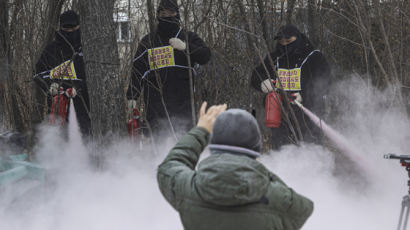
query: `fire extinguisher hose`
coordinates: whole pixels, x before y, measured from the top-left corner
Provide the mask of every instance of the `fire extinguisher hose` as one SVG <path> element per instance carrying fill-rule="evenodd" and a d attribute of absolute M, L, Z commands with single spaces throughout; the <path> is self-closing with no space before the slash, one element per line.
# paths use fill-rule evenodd
<path fill-rule="evenodd" d="M 295 100 L 295 104 L 311 119 L 314 124 L 320 128 L 323 132 L 340 151 L 347 157 L 354 162 L 364 171 L 368 174 L 374 175 L 378 173 L 371 167 L 370 168 L 371 163 L 362 156 L 346 138 L 328 125 L 320 118 L 308 109 L 302 105 L 302 104 Z"/>

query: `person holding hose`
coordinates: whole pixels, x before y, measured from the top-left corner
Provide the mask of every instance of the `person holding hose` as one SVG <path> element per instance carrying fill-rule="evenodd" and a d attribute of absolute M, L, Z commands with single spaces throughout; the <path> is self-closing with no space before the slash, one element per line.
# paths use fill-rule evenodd
<path fill-rule="evenodd" d="M 78 15 L 75 11 L 69 10 L 60 15 L 60 27 L 56 34 L 55 40 L 46 46 L 41 55 L 35 67 L 35 72 L 34 81 L 37 86 L 37 92 L 44 92 L 48 97 L 48 107 L 51 108 L 52 98 L 63 92 L 68 97 L 73 98 L 74 107 L 81 132 L 85 138 L 91 134 L 91 122 L 89 114 L 90 109 L 88 91 L 86 81 L 85 67 L 83 57 L 81 39 L 80 20 Z"/>
<path fill-rule="evenodd" d="M 276 50 L 266 57 L 263 63 L 256 67 L 252 72 L 251 81 L 253 88 L 266 94 L 276 91 L 282 96 L 274 101 L 281 101 L 281 108 L 282 118 L 279 125 L 267 127 L 272 127 L 272 140 L 273 148 L 278 148 L 283 145 L 293 143 L 297 143 L 302 139 L 307 142 L 320 143 L 322 136 L 321 131 L 306 117 L 293 100 L 299 102 L 321 117 L 325 114 L 325 101 L 329 93 L 329 87 L 331 76 L 331 69 L 323 54 L 318 50 L 314 48 L 308 38 L 293 25 L 287 25 L 281 27 L 275 38 L 277 41 Z M 289 108 L 285 102 L 285 97 L 289 98 L 291 103 Z M 284 119 L 284 112 L 289 116 L 289 122 Z M 296 120 L 292 118 L 291 111 L 293 110 Z M 298 128 L 303 136 L 298 135 Z"/>

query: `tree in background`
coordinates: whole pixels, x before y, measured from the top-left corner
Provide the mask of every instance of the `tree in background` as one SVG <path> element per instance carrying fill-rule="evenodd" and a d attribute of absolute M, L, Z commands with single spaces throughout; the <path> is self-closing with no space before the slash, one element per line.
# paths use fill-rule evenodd
<path fill-rule="evenodd" d="M 383 1 L 373 0 L 366 1 L 356 0 L 322 1 L 300 0 L 285 1 L 281 0 L 239 0 L 180 0 L 181 6 L 182 24 L 202 37 L 212 51 L 212 57 L 209 63 L 196 71 L 195 82 L 195 100 L 197 109 L 200 101 L 205 100 L 212 104 L 227 102 L 230 107 L 238 107 L 253 111 L 261 124 L 263 117 L 263 97 L 253 92 L 249 87 L 250 66 L 260 62 L 260 56 L 264 56 L 274 48 L 273 36 L 281 25 L 287 23 L 296 24 L 303 33 L 314 37 L 315 44 L 326 56 L 334 69 L 333 84 L 353 73 L 356 78 L 360 78 L 369 86 L 373 85 L 381 89 L 392 89 L 394 95 L 387 104 L 399 103 L 409 109 L 410 81 L 409 71 L 410 63 L 408 48 L 410 43 L 409 29 L 410 23 L 408 12 L 410 6 L 406 0 Z M 119 67 L 118 59 L 112 58 L 116 49 L 115 39 L 108 37 L 108 29 L 114 37 L 114 28 L 105 23 L 112 19 L 109 11 L 103 12 L 105 19 L 95 14 L 100 8 L 109 7 L 114 0 L 107 2 L 91 1 L 93 4 L 83 1 L 29 0 L 1 0 L 0 29 L 0 56 L 7 61 L 2 62 L 0 90 L 2 121 L 4 128 L 25 131 L 33 130 L 32 121 L 36 116 L 45 116 L 44 107 L 37 109 L 32 90 L 32 78 L 33 66 L 48 38 L 56 28 L 56 20 L 51 17 L 58 15 L 64 10 L 85 8 L 90 15 L 84 15 L 82 29 L 84 42 L 100 44 L 103 40 L 109 43 L 102 46 L 84 43 L 84 53 L 87 65 L 109 67 L 109 71 L 119 70 L 118 75 L 104 73 L 98 77 L 104 81 L 119 80 L 109 90 L 116 88 L 119 83 L 123 88 L 123 92 L 115 96 L 124 95 L 128 80 L 132 57 L 138 44 L 139 36 L 148 32 L 154 18 L 153 10 L 158 2 L 157 0 L 143 1 L 121 1 L 128 5 L 132 13 L 133 33 L 130 49 L 120 56 L 125 56 L 123 66 Z M 118 98 L 107 98 L 104 90 L 98 86 L 91 106 L 96 108 L 92 112 L 99 123 L 110 120 L 109 124 L 96 132 L 100 135 L 110 132 L 108 128 L 125 124 L 125 117 L 121 124 L 122 115 L 113 115 L 114 111 L 122 112 L 121 106 L 112 104 L 117 109 L 110 109 L 105 115 L 98 105 L 116 103 Z M 88 54 L 88 46 L 93 46 L 99 50 L 112 49 L 113 54 Z M 269 131 L 263 129 L 264 139 L 267 143 Z M 111 79 L 107 76 L 118 76 L 120 72 L 122 77 Z M 98 39 L 92 40 L 86 36 L 93 36 Z M 105 36 L 95 37 L 97 32 Z M 94 76 L 102 72 L 97 69 Z M 331 112 L 338 108 L 330 107 Z M 100 98 L 99 93 L 105 94 Z"/>
<path fill-rule="evenodd" d="M 114 0 L 90 0 L 80 2 L 80 7 L 82 35 L 82 44 L 84 55 L 84 60 L 86 68 L 87 82 L 90 100 L 90 111 L 92 135 L 97 144 L 101 147 L 107 146 L 114 135 L 124 133 L 126 129 L 125 124 L 126 124 L 125 115 L 126 110 L 125 105 L 125 99 L 123 91 L 123 82 L 120 76 L 120 62 L 117 45 L 113 18 L 114 6 Z M 98 156 L 97 161 L 101 160 L 101 156 Z"/>

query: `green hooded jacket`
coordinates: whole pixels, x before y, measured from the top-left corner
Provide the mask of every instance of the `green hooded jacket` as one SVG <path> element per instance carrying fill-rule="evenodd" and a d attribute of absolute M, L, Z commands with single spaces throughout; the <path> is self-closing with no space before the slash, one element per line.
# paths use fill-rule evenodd
<path fill-rule="evenodd" d="M 297 193 L 290 188 L 279 178 L 256 160 L 244 155 L 230 153 L 214 152 L 210 156 L 199 163 L 197 171 L 195 169 L 201 153 L 208 144 L 209 134 L 206 130 L 200 127 L 195 127 L 181 139 L 170 152 L 158 169 L 157 177 L 160 190 L 168 202 L 179 212 L 185 230 L 280 230 L 284 229 L 289 230 L 300 229 L 313 211 L 313 202 Z"/>

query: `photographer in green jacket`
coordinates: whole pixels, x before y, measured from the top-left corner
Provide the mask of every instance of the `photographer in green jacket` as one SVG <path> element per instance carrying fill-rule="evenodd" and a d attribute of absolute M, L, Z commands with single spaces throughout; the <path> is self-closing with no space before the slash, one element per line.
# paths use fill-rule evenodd
<path fill-rule="evenodd" d="M 242 109 L 231 109 L 226 111 L 226 105 L 211 106 L 206 112 L 206 101 L 201 107 L 199 120 L 197 126 L 188 132 L 174 147 L 159 167 L 157 175 L 160 190 L 168 202 L 179 212 L 185 230 L 253 230 L 284 229 L 289 230 L 300 229 L 313 211 L 313 203 L 287 186 L 281 179 L 256 160 L 262 147 L 261 136 L 257 123 L 252 115 Z M 200 155 L 208 144 L 209 138 L 211 155 L 200 162 L 197 169 L 196 168 Z"/>

